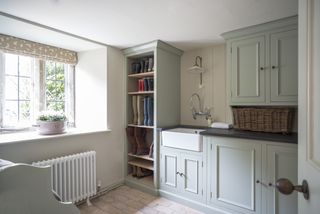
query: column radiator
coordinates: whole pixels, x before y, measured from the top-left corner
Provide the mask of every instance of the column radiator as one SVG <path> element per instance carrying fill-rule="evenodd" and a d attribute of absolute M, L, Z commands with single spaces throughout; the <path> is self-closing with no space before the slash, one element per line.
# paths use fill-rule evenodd
<path fill-rule="evenodd" d="M 33 166 L 51 166 L 51 182 L 52 188 L 57 194 L 61 199 L 62 202 L 77 202 L 90 197 L 96 194 L 96 151 L 89 151 L 87 152 L 79 153 L 47 160 L 32 163 Z"/>

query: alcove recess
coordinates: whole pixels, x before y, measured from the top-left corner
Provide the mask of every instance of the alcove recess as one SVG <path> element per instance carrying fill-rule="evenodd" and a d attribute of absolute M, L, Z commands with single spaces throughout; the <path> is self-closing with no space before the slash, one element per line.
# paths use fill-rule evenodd
<path fill-rule="evenodd" d="M 130 137 L 126 136 L 125 149 L 125 173 L 126 177 L 125 181 L 127 185 L 135 187 L 148 192 L 156 194 L 156 190 L 158 187 L 159 156 L 158 151 L 160 140 L 159 128 L 170 127 L 178 125 L 180 120 L 180 58 L 182 51 L 161 41 L 158 40 L 148 43 L 123 50 L 126 60 L 126 119 L 127 127 L 132 127 L 146 133 L 144 140 L 146 147 L 151 149 L 152 156 L 148 154 L 140 155 L 133 153 L 132 143 L 130 143 Z M 137 116 L 139 108 L 138 104 L 134 104 L 141 99 L 140 104 L 140 108 L 147 109 L 148 112 L 142 111 L 143 117 L 147 116 L 148 120 L 141 120 L 141 117 Z M 139 168 L 144 173 L 137 175 L 135 169 Z M 138 108 L 134 112 L 134 106 Z M 153 142 L 153 147 L 150 146 Z"/>

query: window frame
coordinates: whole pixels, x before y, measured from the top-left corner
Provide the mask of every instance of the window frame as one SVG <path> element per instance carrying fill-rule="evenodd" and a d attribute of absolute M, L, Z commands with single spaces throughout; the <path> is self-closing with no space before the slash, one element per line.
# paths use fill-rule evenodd
<path fill-rule="evenodd" d="M 30 116 L 30 127 L 34 125 L 36 121 L 35 115 L 42 111 L 46 111 L 46 73 L 45 66 L 46 60 L 36 58 L 32 57 L 34 61 L 33 69 L 32 69 L 30 77 L 33 89 L 30 98 L 33 102 L 29 101 L 34 105 L 31 105 L 30 109 L 32 116 Z M 68 127 L 75 127 L 75 65 L 63 63 L 65 68 L 64 77 L 64 111 L 68 119 Z M 0 50 L 0 132 L 1 128 L 6 126 L 3 120 L 4 113 L 5 94 L 5 86 L 6 76 L 5 67 L 5 53 Z M 17 54 L 13 55 L 22 56 Z M 46 61 L 52 61 L 51 59 Z"/>

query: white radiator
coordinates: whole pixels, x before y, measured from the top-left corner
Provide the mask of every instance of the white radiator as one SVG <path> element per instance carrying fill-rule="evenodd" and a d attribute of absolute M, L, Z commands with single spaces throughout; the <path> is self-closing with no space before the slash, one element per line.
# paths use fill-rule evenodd
<path fill-rule="evenodd" d="M 41 161 L 32 163 L 33 166 L 51 166 L 51 182 L 52 188 L 60 197 L 62 202 L 77 202 L 90 197 L 96 194 L 96 151 L 90 151 L 88 152 L 80 153 L 57 158 L 48 160 Z"/>

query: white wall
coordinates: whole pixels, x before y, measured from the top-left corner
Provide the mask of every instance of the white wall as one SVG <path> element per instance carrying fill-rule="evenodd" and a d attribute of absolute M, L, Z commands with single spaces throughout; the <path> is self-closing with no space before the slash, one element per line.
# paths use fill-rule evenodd
<path fill-rule="evenodd" d="M 207 122 L 204 117 L 199 117 L 195 120 L 193 119 L 189 103 L 190 98 L 193 93 L 198 93 L 203 101 L 205 107 L 212 107 L 211 113 L 212 113 L 214 121 L 227 122 L 231 122 L 231 114 L 230 109 L 227 104 L 226 85 L 226 49 L 224 44 L 214 46 L 185 52 L 184 53 L 181 59 L 181 124 L 190 125 L 202 125 L 207 126 Z M 202 64 L 206 71 L 203 75 L 203 87 L 199 89 L 200 75 L 189 73 L 186 69 L 194 65 L 196 56 L 202 57 Z"/>
<path fill-rule="evenodd" d="M 106 111 L 107 107 L 107 72 L 106 74 L 107 66 L 107 48 L 103 48 L 95 50 L 80 52 L 78 54 L 78 59 L 79 61 L 76 67 L 76 82 L 75 80 L 76 93 L 75 97 L 76 97 L 75 103 L 76 107 L 76 127 L 84 129 L 89 128 L 101 130 L 105 130 L 107 127 L 107 115 Z"/>
<path fill-rule="evenodd" d="M 95 80 L 102 81 L 100 86 L 93 86 L 101 89 L 101 93 L 93 95 L 91 100 L 87 101 L 92 103 L 92 108 L 88 108 L 81 113 L 88 115 L 92 115 L 97 119 L 97 114 L 103 115 L 105 121 L 106 116 L 101 107 L 91 102 L 98 98 L 107 103 L 108 113 L 108 126 L 111 131 L 98 133 L 86 134 L 78 136 L 70 136 L 54 139 L 26 141 L 8 144 L 0 144 L 0 158 L 9 160 L 15 162 L 19 162 L 30 163 L 34 161 L 46 159 L 68 154 L 90 150 L 95 150 L 97 153 L 97 179 L 101 180 L 103 187 L 108 187 L 113 184 L 123 181 L 124 177 L 123 171 L 124 161 L 124 150 L 123 146 L 124 138 L 124 101 L 123 97 L 124 91 L 124 78 L 123 73 L 124 67 L 124 58 L 120 50 L 108 47 L 106 53 L 98 51 L 94 51 L 99 59 L 106 61 L 106 56 L 108 56 L 108 61 L 99 65 L 107 64 L 108 73 L 105 69 L 103 74 L 100 74 L 103 79 Z M 88 85 L 84 83 L 78 86 L 80 90 L 87 89 Z M 106 73 L 108 80 L 106 84 L 105 77 Z M 95 111 L 96 108 L 99 112 Z M 90 122 L 95 122 L 91 120 Z"/>

